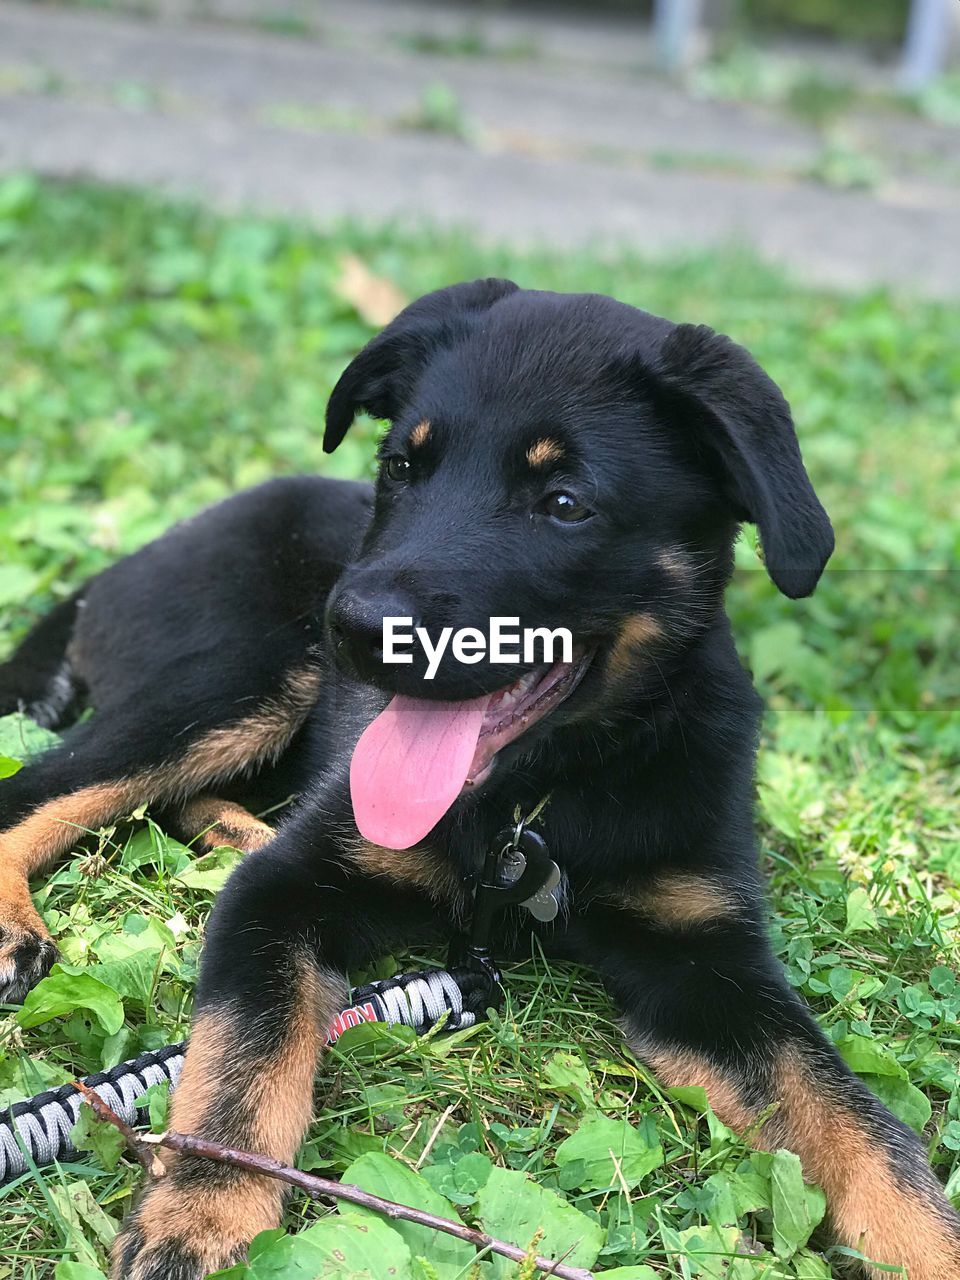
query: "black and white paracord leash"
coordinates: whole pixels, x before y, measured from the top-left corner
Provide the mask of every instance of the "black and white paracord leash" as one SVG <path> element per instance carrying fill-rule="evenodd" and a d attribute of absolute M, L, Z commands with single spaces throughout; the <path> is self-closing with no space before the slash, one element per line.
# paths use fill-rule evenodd
<path fill-rule="evenodd" d="M 332 1044 L 348 1029 L 369 1021 L 408 1026 L 422 1036 L 445 1017 L 444 1030 L 452 1031 L 473 1026 L 496 998 L 487 975 L 466 967 L 457 971 L 427 970 L 373 982 L 352 991 L 349 1005 L 336 1016 L 328 1030 L 327 1043 Z M 12 1105 L 0 1113 L 0 1187 L 10 1182 L 29 1169 L 26 1152 L 38 1167 L 77 1155 L 69 1136 L 78 1118 L 82 1097 L 75 1085 L 66 1084 Z M 183 1066 L 186 1042 L 180 1042 L 144 1054 L 83 1080 L 128 1124 L 138 1123 L 138 1113 L 146 1104 L 142 1097 L 152 1085 L 168 1082 L 175 1088 Z"/>
<path fill-rule="evenodd" d="M 77 1120 L 82 1099 L 75 1085 L 66 1084 L 12 1105 L 3 1112 L 0 1124 L 0 1186 L 12 1181 L 28 1169 L 27 1153 L 37 1166 L 74 1156 L 76 1152 L 70 1140 L 70 1133 Z M 95 1090 L 111 1108 L 129 1124 L 137 1120 L 138 1100 L 152 1085 L 168 1081 L 175 1086 L 182 1068 L 185 1045 L 181 1042 L 142 1055 L 106 1071 L 87 1077 L 83 1082 Z"/>
<path fill-rule="evenodd" d="M 450 1031 L 471 1027 L 502 1000 L 501 978 L 489 947 L 493 915 L 504 906 L 521 903 L 540 921 L 556 916 L 556 892 L 561 876 L 541 837 L 526 828 L 542 807 L 542 801 L 533 814 L 501 832 L 491 847 L 476 883 L 474 910 L 469 934 L 453 943 L 449 970 L 426 970 L 370 983 L 351 991 L 351 1003 L 336 1016 L 328 1029 L 327 1044 L 333 1044 L 348 1028 L 371 1022 L 409 1026 L 422 1036 L 444 1019 L 443 1030 Z M 34 1165 L 40 1166 L 77 1155 L 69 1137 L 79 1115 L 82 1098 L 75 1084 L 66 1084 L 9 1106 L 0 1113 L 0 1186 L 10 1183 Z M 182 1069 L 187 1043 L 181 1042 L 144 1054 L 84 1080 L 126 1124 L 137 1124 L 147 1090 L 166 1081 L 174 1089 Z"/>

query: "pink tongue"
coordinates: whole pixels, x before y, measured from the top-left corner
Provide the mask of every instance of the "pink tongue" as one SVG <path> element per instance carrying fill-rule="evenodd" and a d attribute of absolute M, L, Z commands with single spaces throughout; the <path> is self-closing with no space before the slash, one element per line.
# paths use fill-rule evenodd
<path fill-rule="evenodd" d="M 350 771 L 350 787 L 355 818 L 360 834 L 370 841 L 389 848 L 406 849 L 423 839 L 442 817 L 460 793 L 473 760 L 489 695 L 461 702 L 428 701 L 397 695 L 361 735 L 353 754 Z"/>

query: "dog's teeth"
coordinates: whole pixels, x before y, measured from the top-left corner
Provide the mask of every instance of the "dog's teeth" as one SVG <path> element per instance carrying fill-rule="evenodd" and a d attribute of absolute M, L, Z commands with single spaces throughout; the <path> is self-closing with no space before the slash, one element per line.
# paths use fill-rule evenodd
<path fill-rule="evenodd" d="M 531 689 L 535 686 L 539 678 L 539 672 L 531 672 L 519 679 L 512 688 L 516 690 L 515 697 L 519 697 L 529 693 Z"/>
<path fill-rule="evenodd" d="M 534 671 L 523 676 L 509 686 L 499 691 L 493 696 L 489 708 L 489 714 L 509 712 L 531 692 L 539 683 L 542 676 L 542 672 Z"/>

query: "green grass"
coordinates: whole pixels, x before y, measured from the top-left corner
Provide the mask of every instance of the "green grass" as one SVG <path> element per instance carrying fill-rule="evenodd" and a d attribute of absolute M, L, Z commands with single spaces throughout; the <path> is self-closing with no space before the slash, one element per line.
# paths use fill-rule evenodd
<path fill-rule="evenodd" d="M 331 460 L 319 448 L 325 400 L 340 369 L 373 331 L 335 291 L 341 254 L 351 252 L 410 296 L 457 279 L 503 272 L 530 286 L 604 291 L 671 317 L 713 323 L 750 347 L 792 399 L 809 468 L 838 529 L 838 554 L 815 598 L 796 604 L 777 597 L 745 539 L 729 601 L 739 641 L 768 703 L 757 806 L 763 859 L 771 875 L 774 937 L 792 977 L 846 1057 L 895 1110 L 923 1129 L 935 1168 L 960 1194 L 960 1134 L 958 954 L 960 679 L 957 626 L 960 464 L 960 307 L 897 301 L 882 293 L 845 298 L 802 289 L 738 253 L 660 265 L 629 257 L 518 255 L 447 236 L 347 229 L 325 235 L 257 219 L 226 219 L 132 194 L 11 179 L 0 184 L 0 654 L 49 602 L 200 505 L 277 473 L 316 470 L 347 476 L 369 472 L 375 427 L 362 425 Z M 532 958 L 509 972 L 509 1007 L 493 1025 L 416 1044 L 399 1035 L 350 1034 L 319 1075 L 320 1116 L 304 1155 L 306 1165 L 339 1174 L 364 1153 L 391 1151 L 470 1215 L 505 1223 L 489 1169 L 525 1170 L 554 1194 L 540 1218 L 551 1220 L 560 1198 L 592 1220 L 602 1248 L 596 1270 L 649 1266 L 628 1275 L 819 1280 L 834 1274 L 829 1258 L 801 1244 L 810 1225 L 772 1222 L 770 1158 L 753 1155 L 693 1102 L 669 1099 L 621 1049 L 613 1011 L 589 976 Z M 143 820 L 95 835 L 36 894 L 67 961 L 99 979 L 94 999 L 34 1026 L 0 1011 L 0 1102 L 32 1093 L 185 1034 L 204 919 L 230 853 L 202 862 Z M 139 1176 L 125 1160 L 107 1173 L 94 1152 L 80 1164 L 28 1176 L 1 1195 L 0 1277 L 91 1280 L 122 1214 Z M 610 1134 L 597 1116 L 610 1118 L 625 1152 L 619 1173 L 606 1154 Z M 468 1275 L 435 1253 L 419 1277 Z M 316 1220 L 319 1210 L 294 1200 L 288 1226 Z M 535 1193 L 518 1177 L 499 1198 L 521 1203 Z M 385 972 L 442 956 L 384 958 Z M 8 723 L 0 754 L 24 753 Z M 755 1252 L 732 1263 L 726 1255 L 747 1242 Z M 483 1276 L 518 1274 L 485 1262 Z"/>

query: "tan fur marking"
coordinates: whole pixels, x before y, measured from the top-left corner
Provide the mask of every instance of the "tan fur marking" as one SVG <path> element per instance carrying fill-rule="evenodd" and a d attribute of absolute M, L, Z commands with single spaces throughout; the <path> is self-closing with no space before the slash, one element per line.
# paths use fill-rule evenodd
<path fill-rule="evenodd" d="M 290 674 L 279 696 L 263 703 L 253 715 L 232 725 L 212 730 L 189 748 L 180 759 L 151 772 L 164 787 L 165 792 L 169 787 L 175 794 L 189 794 L 199 786 L 234 776 L 238 771 L 278 758 L 315 703 L 320 685 L 320 673 L 316 669 L 308 668 Z"/>
<path fill-rule="evenodd" d="M 640 612 L 627 618 L 623 624 L 611 650 L 607 662 L 607 673 L 615 679 L 625 676 L 632 669 L 643 650 L 661 638 L 664 633 L 660 624 L 650 613 Z"/>
<path fill-rule="evenodd" d="M 46 926 L 32 902 L 26 877 L 22 876 L 14 869 L 0 868 L 0 924 L 4 929 L 25 930 L 35 932 L 44 937 L 50 936 Z"/>
<path fill-rule="evenodd" d="M 560 460 L 564 455 L 563 447 L 558 441 L 548 438 L 541 438 L 529 447 L 526 455 L 529 465 L 534 468 L 544 467 Z"/>
<path fill-rule="evenodd" d="M 391 850 L 361 839 L 344 851 L 350 860 L 368 875 L 384 878 L 406 886 L 412 886 L 424 890 L 432 900 L 438 903 L 460 905 L 465 893 L 462 878 L 452 862 L 430 850 Z"/>
<path fill-rule="evenodd" d="M 90 786 L 47 802 L 14 827 L 0 833 L 0 902 L 14 896 L 15 888 L 29 877 L 46 869 L 50 862 L 77 842 L 87 830 L 96 830 L 139 802 L 140 791 L 134 779 Z"/>
<path fill-rule="evenodd" d="M 741 1134 L 749 1130 L 756 1123 L 757 1117 L 756 1111 L 743 1101 L 737 1084 L 706 1059 L 693 1051 L 656 1047 L 647 1048 L 640 1042 L 635 1047 L 635 1051 L 649 1066 L 662 1084 L 669 1088 L 690 1086 L 703 1088 L 714 1114 L 728 1127 Z"/>
<path fill-rule="evenodd" d="M 610 895 L 610 900 L 625 909 L 650 918 L 656 923 L 669 927 L 680 927 L 706 924 L 710 921 L 729 918 L 739 914 L 741 905 L 733 891 L 708 877 L 685 873 L 661 877 L 650 884 L 629 886 Z"/>
<path fill-rule="evenodd" d="M 256 818 L 240 805 L 210 796 L 203 796 L 189 802 L 182 809 L 180 817 L 187 832 L 205 851 L 225 844 L 244 852 L 252 852 L 270 842 L 276 834 L 273 828 Z"/>
<path fill-rule="evenodd" d="M 904 1267 L 909 1280 L 955 1280 L 960 1274 L 960 1235 L 951 1235 L 943 1218 L 923 1196 L 896 1181 L 881 1147 L 863 1130 L 852 1111 L 824 1095 L 798 1054 L 785 1054 L 778 1073 L 781 1109 L 763 1129 L 764 1145 L 770 1148 L 781 1143 L 799 1155 L 807 1180 L 818 1183 L 827 1195 L 828 1212 L 833 1229 L 841 1243 L 858 1249 L 874 1262 Z M 866 1272 L 877 1280 L 891 1274 L 871 1267 Z"/>
<path fill-rule="evenodd" d="M 742 1085 L 695 1052 L 645 1045 L 641 1040 L 634 1049 L 666 1087 L 703 1086 L 713 1111 L 729 1128 L 746 1135 L 752 1145 L 764 1151 L 786 1147 L 800 1157 L 806 1180 L 819 1184 L 826 1193 L 829 1219 L 836 1238 L 846 1246 L 855 1248 L 877 1263 L 904 1266 L 908 1280 L 956 1280 L 960 1273 L 960 1238 L 922 1195 L 896 1182 L 882 1148 L 863 1130 L 852 1111 L 829 1095 L 795 1050 L 783 1054 L 777 1073 L 778 1108 L 758 1127 L 760 1113 L 744 1101 Z M 891 1273 L 868 1267 L 870 1280 L 880 1280 Z"/>
<path fill-rule="evenodd" d="M 137 1213 L 136 1222 L 148 1246 L 156 1247 L 173 1237 L 198 1257 L 204 1275 L 239 1261 L 253 1236 L 278 1225 L 281 1209 L 280 1183 L 269 1184 L 269 1180 L 246 1176 L 231 1184 L 227 1194 L 212 1187 L 202 1196 L 184 1193 L 165 1176 L 148 1190 Z M 118 1251 L 124 1238 L 118 1237 L 111 1273 L 113 1280 L 133 1280 L 140 1272 L 120 1269 Z M 168 1168 L 171 1161 L 161 1157 Z"/>
<path fill-rule="evenodd" d="M 288 1163 L 292 1162 L 312 1115 L 314 1073 L 328 1025 L 347 998 L 344 979 L 303 956 L 290 980 L 299 997 L 281 1053 L 271 1058 L 256 1057 L 244 1039 L 245 1028 L 220 1012 L 200 1013 L 194 1024 L 182 1076 L 172 1100 L 171 1125 L 179 1131 L 217 1137 L 209 1122 L 228 1090 L 243 1100 L 247 1114 L 246 1133 L 228 1135 L 227 1142 Z M 137 1216 L 148 1245 L 155 1246 L 172 1235 L 199 1254 L 209 1270 L 222 1266 L 237 1256 L 256 1233 L 277 1225 L 281 1215 L 283 1184 L 261 1176 L 245 1174 L 218 1188 L 213 1174 L 210 1185 L 202 1188 L 177 1188 L 168 1177 L 150 1189 Z M 178 1157 L 164 1153 L 168 1171 Z"/>
<path fill-rule="evenodd" d="M 171 1121 L 175 1119 L 178 1130 L 182 1132 L 196 1132 L 210 1106 L 220 1094 L 224 1069 L 236 1053 L 238 1036 L 235 1028 L 219 1013 L 210 1012 L 197 1014 L 191 1029 L 189 1050 L 185 1059 L 182 1074 L 175 1093 L 171 1095 Z"/>
<path fill-rule="evenodd" d="M 331 970 L 319 969 L 313 961 L 305 958 L 297 967 L 296 975 L 291 978 L 299 993 L 297 1009 L 291 1022 L 286 1044 L 280 1059 L 258 1071 L 256 1083 L 251 1082 L 252 1142 L 255 1150 L 268 1152 L 283 1160 L 293 1160 L 313 1112 L 313 1080 L 319 1055 L 325 1042 L 328 1028 L 336 1015 L 347 1003 L 348 991 L 345 980 Z"/>
<path fill-rule="evenodd" d="M 317 669 L 308 668 L 291 673 L 278 696 L 263 703 L 251 716 L 227 727 L 214 729 L 186 748 L 180 757 L 127 778 L 86 787 L 47 802 L 14 827 L 0 833 L 0 920 L 15 919 L 24 902 L 29 903 L 28 878 L 41 872 L 72 847 L 86 830 L 96 830 L 141 805 L 192 795 L 200 786 L 223 780 L 280 755 L 315 703 L 321 680 Z"/>
<path fill-rule="evenodd" d="M 416 424 L 411 433 L 409 442 L 412 449 L 417 449 L 423 446 L 429 438 L 431 430 L 431 423 L 425 419 Z"/>

